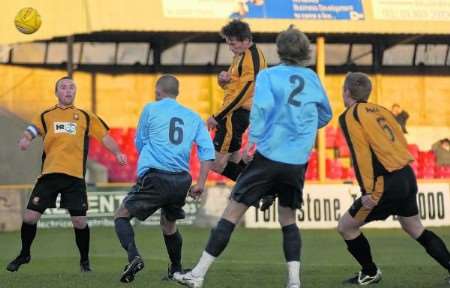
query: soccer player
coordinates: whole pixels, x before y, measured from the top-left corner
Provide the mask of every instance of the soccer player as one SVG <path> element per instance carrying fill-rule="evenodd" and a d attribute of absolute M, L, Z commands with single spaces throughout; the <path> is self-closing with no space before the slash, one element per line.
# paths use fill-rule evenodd
<path fill-rule="evenodd" d="M 128 262 L 121 276 L 120 281 L 125 283 L 133 281 L 137 272 L 143 269 L 144 263 L 137 249 L 134 239 L 134 233 L 130 221 L 134 216 L 142 221 L 161 208 L 161 214 L 160 223 L 167 250 L 171 263 L 167 278 L 172 279 L 173 273 L 182 271 L 181 259 L 182 237 L 176 226 L 176 220 L 185 218 L 185 214 L 182 208 L 192 181 L 189 171 L 189 160 L 192 146 L 195 141 L 198 147 L 198 153 L 201 164 L 200 173 L 196 185 L 192 186 L 190 193 L 196 195 L 202 192 L 214 157 L 214 147 L 206 127 L 199 115 L 181 105 L 176 101 L 179 91 L 179 82 L 173 75 L 163 75 L 156 82 L 156 102 L 146 105 L 140 117 L 136 138 L 136 146 L 139 154 L 138 165 L 138 180 L 126 197 L 115 215 L 115 229 L 121 244 L 128 254 Z"/>
<path fill-rule="evenodd" d="M 218 76 L 218 84 L 224 89 L 224 97 L 223 104 L 219 110 L 207 120 L 207 125 L 210 130 L 216 128 L 214 140 L 214 144 L 216 152 L 216 158 L 212 167 L 212 170 L 227 177 L 232 180 L 235 181 L 245 166 L 246 164 L 242 160 L 239 152 L 242 142 L 242 136 L 249 124 L 249 116 L 254 90 L 254 83 L 257 76 L 260 71 L 267 67 L 266 61 L 262 52 L 252 41 L 252 36 L 250 28 L 248 24 L 239 20 L 233 20 L 221 29 L 221 34 L 234 55 L 232 63 L 227 71 L 222 71 Z"/>
<path fill-rule="evenodd" d="M 82 272 L 90 272 L 89 253 L 90 231 L 87 223 L 86 212 L 88 208 L 85 179 L 86 166 L 89 144 L 89 137 L 93 136 L 103 143 L 105 147 L 115 155 L 117 161 L 123 166 L 127 163 L 126 157 L 120 150 L 113 138 L 108 135 L 108 126 L 98 116 L 73 106 L 76 93 L 76 83 L 69 77 L 63 77 L 56 82 L 55 91 L 58 101 L 56 105 L 39 114 L 26 129 L 18 144 L 20 150 L 27 150 L 33 139 L 40 135 L 43 139 L 44 145 L 41 175 L 38 179 L 31 194 L 23 219 L 21 231 L 22 248 L 18 257 L 8 264 L 7 270 L 13 272 L 18 270 L 21 265 L 30 262 L 30 249 L 36 234 L 38 221 L 46 209 L 55 206 L 57 195 L 61 194 L 61 208 L 66 208 L 70 214 L 75 233 L 75 238 L 80 254 L 80 267 Z"/>
<path fill-rule="evenodd" d="M 305 172 L 309 156 L 314 144 L 318 129 L 326 125 L 330 120 L 332 114 L 328 99 L 317 75 L 305 66 L 310 54 L 310 42 L 306 35 L 297 29 L 291 27 L 278 35 L 276 43 L 282 64 L 261 71 L 257 78 L 255 94 L 250 119 L 250 146 L 256 144 L 255 156 L 242 173 L 232 191 L 232 197 L 216 227 L 212 229 L 208 243 L 198 263 L 190 272 L 173 274 L 176 280 L 190 287 L 202 287 L 205 275 L 210 266 L 225 248 L 236 225 L 249 207 L 257 204 L 262 197 L 267 194 L 277 195 L 279 199 L 278 213 L 283 235 L 283 248 L 288 270 L 287 288 L 300 288 L 300 257 L 301 243 L 299 230 L 296 224 L 296 209 L 300 208 L 303 200 L 302 193 Z"/>
<path fill-rule="evenodd" d="M 339 118 L 339 122 L 350 149 L 356 176 L 362 192 L 362 197 L 358 198 L 340 220 L 338 226 L 338 230 L 346 242 L 348 250 L 363 268 L 356 276 L 343 282 L 352 284 L 365 285 L 379 282 L 382 276 L 381 271 L 373 261 L 368 240 L 360 230 L 361 226 L 375 220 L 383 220 L 392 215 L 398 215 L 401 226 L 409 235 L 423 246 L 429 255 L 450 272 L 450 255 L 443 241 L 431 231 L 424 228 L 418 215 L 418 208 L 416 199 L 417 189 L 416 179 L 413 171 L 409 164 L 414 160 L 408 151 L 407 144 L 401 128 L 390 111 L 381 106 L 367 102 L 372 88 L 370 80 L 366 74 L 356 72 L 347 74 L 343 88 L 343 97 L 346 110 Z"/>

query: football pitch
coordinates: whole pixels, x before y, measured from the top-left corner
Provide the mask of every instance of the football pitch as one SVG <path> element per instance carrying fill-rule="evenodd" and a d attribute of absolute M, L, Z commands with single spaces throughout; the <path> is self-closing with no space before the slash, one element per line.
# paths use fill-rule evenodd
<path fill-rule="evenodd" d="M 161 281 L 162 277 L 166 275 L 168 261 L 160 230 L 156 227 L 136 227 L 136 239 L 146 266 L 137 276 L 133 283 L 123 284 L 119 282 L 119 275 L 126 262 L 126 257 L 117 239 L 113 228 L 91 227 L 91 257 L 92 273 L 84 274 L 79 273 L 78 254 L 74 240 L 74 232 L 70 229 L 39 229 L 32 250 L 32 261 L 17 272 L 11 273 L 5 269 L 8 262 L 15 257 L 20 247 L 20 236 L 19 232 L 9 233 L 0 233 L 0 287 L 26 288 L 31 287 L 47 288 L 74 287 L 91 288 L 106 287 L 182 287 L 173 282 Z M 212 267 L 206 279 L 204 287 L 285 287 L 285 276 L 286 272 L 281 244 L 281 232 L 277 230 L 258 230 L 238 228 L 233 235 L 229 246 L 220 259 Z M 372 251 L 376 261 L 383 272 L 383 280 L 373 287 L 405 288 L 418 287 L 428 288 L 437 287 L 450 287 L 445 281 L 447 273 L 427 255 L 423 248 L 399 229 L 368 229 L 364 231 L 372 246 Z M 341 280 L 353 274 L 359 267 L 347 252 L 344 244 L 335 230 L 303 230 L 302 276 L 303 288 L 322 288 L 349 287 L 340 285 Z M 200 255 L 209 235 L 209 229 L 205 229 L 182 226 L 180 230 L 184 239 L 183 262 L 185 268 L 190 268 Z M 450 247 L 450 227 L 430 229 L 440 235 Z"/>

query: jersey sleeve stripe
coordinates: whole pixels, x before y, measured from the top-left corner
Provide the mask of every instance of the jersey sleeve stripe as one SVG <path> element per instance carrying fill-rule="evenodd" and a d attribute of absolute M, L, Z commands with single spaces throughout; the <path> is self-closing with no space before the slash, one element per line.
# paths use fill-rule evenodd
<path fill-rule="evenodd" d="M 110 130 L 110 128 L 109 127 L 103 119 L 97 115 L 96 115 L 102 124 L 105 128 L 106 130 Z"/>
<path fill-rule="evenodd" d="M 360 172 L 358 162 L 356 156 L 355 150 L 352 143 L 349 132 L 347 124 L 346 119 L 348 113 L 352 113 L 353 115 L 353 110 L 351 110 L 356 108 L 355 107 L 351 108 L 350 108 L 339 117 L 339 122 L 345 138 L 348 146 L 350 150 L 352 157 L 353 164 L 355 172 L 355 176 L 361 188 L 365 187 Z"/>
<path fill-rule="evenodd" d="M 252 45 L 250 48 L 252 58 L 253 66 L 254 78 L 256 81 L 256 77 L 259 72 L 260 66 L 260 61 L 259 52 L 257 48 L 256 49 L 256 45 Z"/>

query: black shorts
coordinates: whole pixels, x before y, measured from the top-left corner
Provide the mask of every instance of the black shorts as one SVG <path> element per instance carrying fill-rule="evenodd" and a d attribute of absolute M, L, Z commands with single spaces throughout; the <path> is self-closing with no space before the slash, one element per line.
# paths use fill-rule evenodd
<path fill-rule="evenodd" d="M 88 209 L 88 205 L 85 180 L 65 174 L 58 173 L 44 174 L 39 178 L 31 194 L 27 207 L 28 209 L 43 213 L 48 208 L 56 208 L 56 200 L 59 193 L 61 194 L 60 208 L 67 208 L 72 216 L 85 216 Z"/>
<path fill-rule="evenodd" d="M 366 223 L 377 220 L 383 220 L 392 215 L 396 215 L 404 217 L 410 217 L 418 214 L 418 208 L 416 196 L 418 191 L 416 178 L 412 169 L 409 165 L 388 175 L 378 176 L 375 185 L 375 193 L 382 193 L 381 197 L 378 203 L 373 209 L 369 209 L 362 206 L 361 198 L 357 198 L 349 210 L 350 215 L 357 220 L 366 222 Z"/>
<path fill-rule="evenodd" d="M 173 221 L 185 218 L 185 214 L 182 208 L 185 204 L 185 199 L 190 188 L 192 179 L 188 172 L 171 172 L 150 168 L 145 174 L 138 178 L 136 183 L 123 201 L 123 205 L 129 212 L 131 216 L 143 221 L 161 208 L 161 214 L 165 216 L 169 221 Z"/>
<path fill-rule="evenodd" d="M 278 196 L 280 206 L 293 208 L 294 209 L 300 208 L 303 202 L 303 189 L 307 164 L 297 165 L 288 164 L 270 160 L 261 155 L 260 153 L 256 152 L 254 158 L 244 170 L 239 177 L 231 193 L 232 199 L 248 206 L 254 206 L 258 207 L 260 199 L 267 195 L 271 195 Z"/>
<path fill-rule="evenodd" d="M 228 115 L 218 121 L 218 124 L 214 139 L 214 146 L 216 151 L 222 153 L 232 153 L 240 150 L 242 143 L 242 136 L 248 127 L 249 125 L 249 116 L 250 112 L 248 110 L 240 108 Z"/>

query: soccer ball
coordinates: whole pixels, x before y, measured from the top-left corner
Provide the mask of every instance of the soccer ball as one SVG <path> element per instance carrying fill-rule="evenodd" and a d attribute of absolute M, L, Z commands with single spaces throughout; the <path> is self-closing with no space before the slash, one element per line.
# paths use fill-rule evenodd
<path fill-rule="evenodd" d="M 15 25 L 18 30 L 22 33 L 27 34 L 31 34 L 35 32 L 40 28 L 41 24 L 41 18 L 37 10 L 33 8 L 29 7 L 20 10 L 17 14 L 15 18 Z"/>

